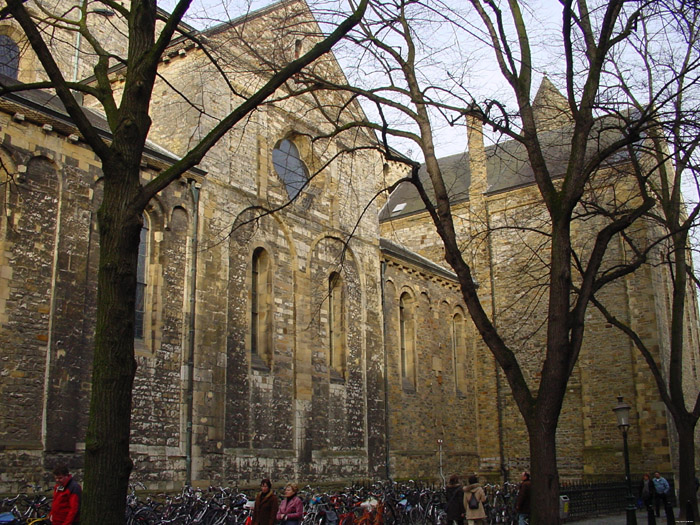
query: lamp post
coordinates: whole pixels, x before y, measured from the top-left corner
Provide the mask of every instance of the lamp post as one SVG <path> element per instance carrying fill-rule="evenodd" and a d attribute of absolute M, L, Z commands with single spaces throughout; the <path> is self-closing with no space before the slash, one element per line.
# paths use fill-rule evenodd
<path fill-rule="evenodd" d="M 623 396 L 618 396 L 618 404 L 613 410 L 616 415 L 618 423 L 618 427 L 621 431 L 623 436 L 623 450 L 625 466 L 625 473 L 628 491 L 627 495 L 626 520 L 626 525 L 637 525 L 635 499 L 632 492 L 629 461 L 629 457 L 627 433 L 630 426 L 629 417 L 631 406 L 623 402 Z"/>
<path fill-rule="evenodd" d="M 443 439 L 439 438 L 438 437 L 437 442 L 439 449 L 439 473 L 441 480 L 442 478 L 443 487 L 444 489 L 445 483 L 445 478 L 443 472 L 443 452 L 442 447 L 443 443 Z"/>

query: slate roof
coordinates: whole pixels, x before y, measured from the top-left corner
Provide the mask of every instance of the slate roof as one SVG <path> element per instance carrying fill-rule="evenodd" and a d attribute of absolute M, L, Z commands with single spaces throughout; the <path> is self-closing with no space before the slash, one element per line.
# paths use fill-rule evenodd
<path fill-rule="evenodd" d="M 486 194 L 493 194 L 511 190 L 534 183 L 534 175 L 528 160 L 524 145 L 513 139 L 485 147 L 488 188 Z M 451 203 L 456 204 L 468 200 L 471 180 L 468 153 L 464 152 L 438 159 L 439 164 Z M 552 178 L 562 177 L 566 172 L 570 148 L 571 128 L 567 126 L 561 129 L 540 132 L 540 137 L 546 162 Z M 425 211 L 423 203 L 414 186 L 405 181 L 394 190 L 380 212 L 380 221 L 385 221 Z M 589 147 L 589 156 L 598 151 L 600 147 L 620 138 L 620 132 L 609 122 L 599 124 L 591 134 L 591 140 L 598 144 L 598 148 Z M 429 195 L 434 196 L 425 165 L 420 167 L 419 176 L 424 183 Z M 608 158 L 604 164 L 608 165 L 618 164 L 628 159 L 627 154 L 619 153 Z"/>
<path fill-rule="evenodd" d="M 399 244 L 385 238 L 380 238 L 380 247 L 382 254 L 396 258 L 414 266 L 451 281 L 457 282 L 457 275 L 452 271 L 436 263 L 431 260 L 416 253 Z"/>

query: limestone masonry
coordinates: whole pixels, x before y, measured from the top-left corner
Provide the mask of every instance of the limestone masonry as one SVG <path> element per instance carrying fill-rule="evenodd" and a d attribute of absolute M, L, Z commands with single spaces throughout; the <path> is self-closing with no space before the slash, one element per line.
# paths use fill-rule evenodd
<path fill-rule="evenodd" d="M 402 173 L 370 149 L 351 149 L 373 143 L 373 136 L 345 133 L 331 139 L 310 140 L 331 130 L 316 99 L 280 97 L 260 107 L 217 144 L 199 167 L 160 193 L 148 206 L 142 231 L 131 452 L 135 467 L 132 477 L 153 489 L 181 488 L 189 473 L 194 484 L 243 485 L 264 478 L 305 482 L 386 478 L 439 478 L 441 449 L 444 474 L 475 472 L 494 479 L 529 467 L 527 432 L 494 361 L 471 322 L 429 217 L 404 185 L 380 202 L 373 197 Z M 98 250 L 96 215 L 102 190 L 101 166 L 53 95 L 35 90 L 0 97 L 0 170 L 3 191 L 0 242 L 0 491 L 16 491 L 27 482 L 47 481 L 47 470 L 62 461 L 81 471 L 90 387 Z M 248 93 L 264 81 L 263 53 L 286 60 L 314 41 L 311 15 L 303 2 L 289 0 L 203 33 L 232 81 L 230 87 L 210 64 L 202 48 L 184 39 L 174 42 L 162 62 L 153 100 L 151 143 L 142 164 L 144 182 L 182 155 L 240 101 L 238 93 Z M 455 215 L 487 306 L 518 352 L 528 380 L 536 384 L 543 340 L 541 322 L 546 312 L 538 301 L 537 280 L 545 266 L 532 255 L 543 251 L 535 236 L 504 227 L 487 236 L 483 225 L 540 225 L 541 210 L 535 186 L 492 167 L 499 151 L 485 147 L 476 128 L 470 138 L 470 153 L 445 159 L 464 192 L 455 196 Z M 594 479 L 619 475 L 622 468 L 621 441 L 612 409 L 619 394 L 633 407 L 630 439 L 632 472 L 671 471 L 677 458 L 673 429 L 646 365 L 631 344 L 591 309 L 581 357 L 569 384 L 558 432 L 559 466 L 563 479 Z M 606 290 L 604 297 L 620 315 L 641 330 L 662 363 L 666 363 L 669 277 L 661 267 L 649 266 Z M 0 31 L 21 49 L 14 79 L 27 83 L 45 78 L 16 25 L 3 20 Z M 92 63 L 87 54 L 75 63 L 74 36 L 58 36 L 50 42 L 67 77 L 90 78 Z M 685 387 L 692 393 L 700 386 L 700 356 L 697 313 L 691 320 Z M 118 17 L 93 16 L 96 34 L 116 54 L 124 49 Z M 538 93 L 543 119 L 558 97 L 547 79 Z M 343 74 L 331 55 L 314 66 L 330 76 Z M 255 221 L 254 205 L 280 209 Z M 587 242 L 585 225 L 574 225 L 581 243 Z M 300 180 L 308 185 L 285 207 Z M 607 257 L 625 257 L 619 242 Z M 297 30 L 281 34 L 282 20 Z M 631 191 L 620 178 L 616 191 Z M 124 79 L 114 72 L 116 92 Z"/>

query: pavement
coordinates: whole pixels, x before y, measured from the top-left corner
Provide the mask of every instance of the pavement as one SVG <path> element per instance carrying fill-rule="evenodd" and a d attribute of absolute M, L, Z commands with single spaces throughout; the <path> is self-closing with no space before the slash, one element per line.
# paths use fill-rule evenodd
<path fill-rule="evenodd" d="M 570 520 L 566 522 L 577 525 L 627 525 L 626 513 L 617 514 L 577 520 Z M 636 513 L 637 525 L 647 525 L 647 515 L 646 510 L 638 510 Z M 660 518 L 656 518 L 656 525 L 667 525 L 667 521 L 662 511 L 662 514 Z M 690 522 L 676 520 L 675 523 L 679 525 L 684 525 L 690 523 Z"/>

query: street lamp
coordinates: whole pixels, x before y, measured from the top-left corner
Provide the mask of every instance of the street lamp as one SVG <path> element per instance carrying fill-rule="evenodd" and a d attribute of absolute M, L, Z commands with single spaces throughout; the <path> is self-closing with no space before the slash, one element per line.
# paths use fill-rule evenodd
<path fill-rule="evenodd" d="M 631 406 L 623 402 L 623 396 L 618 396 L 618 405 L 612 410 L 615 412 L 618 422 L 618 428 L 622 431 L 624 448 L 623 449 L 625 465 L 625 473 L 628 492 L 627 497 L 628 503 L 626 509 L 626 521 L 627 525 L 637 525 L 635 499 L 632 492 L 629 461 L 629 456 L 627 435 L 630 425 L 629 418 Z"/>
<path fill-rule="evenodd" d="M 442 478 L 443 487 L 444 489 L 445 483 L 445 478 L 443 472 L 443 452 L 442 447 L 443 443 L 443 439 L 439 438 L 438 437 L 437 442 L 439 449 L 439 473 L 441 480 Z"/>

